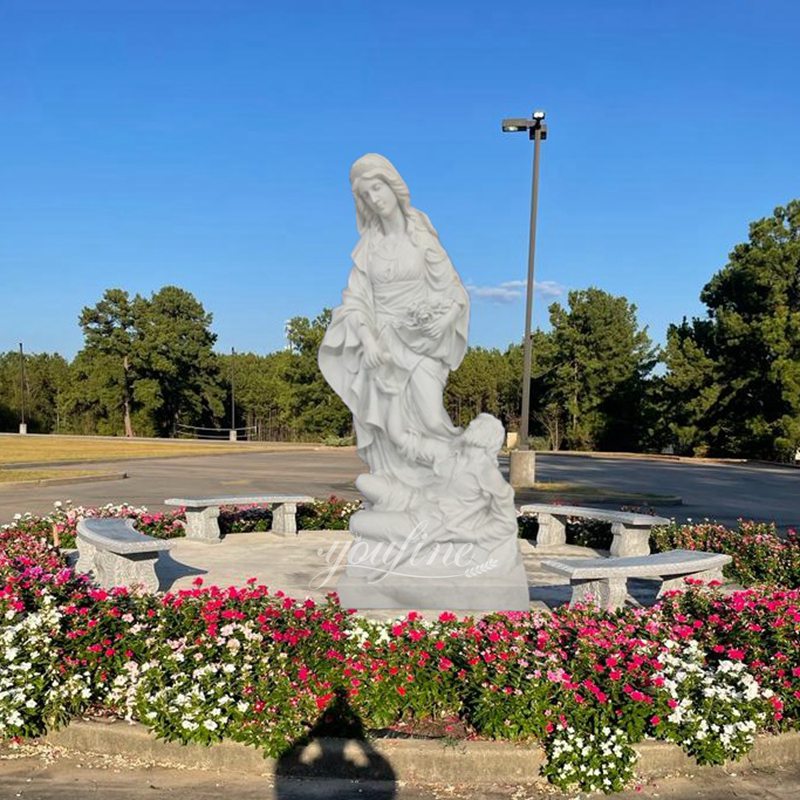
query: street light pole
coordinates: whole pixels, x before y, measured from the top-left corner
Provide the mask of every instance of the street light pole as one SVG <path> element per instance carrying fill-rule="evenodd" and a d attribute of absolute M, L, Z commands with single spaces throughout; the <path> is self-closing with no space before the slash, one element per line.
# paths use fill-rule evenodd
<path fill-rule="evenodd" d="M 27 434 L 27 425 L 25 421 L 25 363 L 24 358 L 23 343 L 19 342 L 20 366 L 20 415 L 19 434 Z"/>
<path fill-rule="evenodd" d="M 547 128 L 544 124 L 545 111 L 534 111 L 530 120 L 526 119 L 503 119 L 502 128 L 503 132 L 518 132 L 527 131 L 534 144 L 531 195 L 531 208 L 529 234 L 528 267 L 526 295 L 525 333 L 523 347 L 523 372 L 522 395 L 518 449 L 511 454 L 510 477 L 511 484 L 518 488 L 535 486 L 535 452 L 530 450 L 529 433 L 530 397 L 532 346 L 531 338 L 534 285 L 534 274 L 539 173 L 540 155 L 540 144 L 547 136 Z"/>
<path fill-rule="evenodd" d="M 232 346 L 231 351 L 231 367 L 230 371 L 231 393 L 231 427 L 229 433 L 229 441 L 237 441 L 237 431 L 235 425 L 235 402 L 234 371 L 234 364 L 235 350 Z"/>

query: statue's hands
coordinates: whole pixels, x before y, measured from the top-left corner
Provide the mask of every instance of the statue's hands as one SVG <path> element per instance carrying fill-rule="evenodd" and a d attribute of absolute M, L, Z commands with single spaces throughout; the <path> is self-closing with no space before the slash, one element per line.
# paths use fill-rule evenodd
<path fill-rule="evenodd" d="M 379 347 L 372 337 L 367 338 L 363 343 L 362 341 L 364 357 L 364 361 L 367 366 L 372 369 L 376 368 L 382 364 L 384 359 L 383 355 Z"/>
<path fill-rule="evenodd" d="M 440 316 L 433 319 L 423 326 L 423 331 L 430 337 L 434 339 L 440 339 L 454 321 L 456 314 L 455 306 Z"/>

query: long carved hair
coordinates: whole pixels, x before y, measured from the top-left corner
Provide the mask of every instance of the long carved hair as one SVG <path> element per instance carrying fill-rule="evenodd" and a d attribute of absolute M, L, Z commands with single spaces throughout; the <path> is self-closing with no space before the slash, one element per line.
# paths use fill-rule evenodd
<path fill-rule="evenodd" d="M 396 196 L 400 208 L 406 220 L 406 229 L 414 245 L 419 245 L 418 233 L 426 233 L 432 235 L 438 244 L 438 234 L 426 214 L 411 205 L 410 193 L 405 182 L 391 162 L 382 155 L 370 153 L 358 159 L 352 166 L 350 172 L 351 187 L 355 201 L 357 228 L 362 237 L 373 231 L 382 231 L 380 217 L 369 208 L 359 193 L 360 182 L 378 178 L 386 183 Z"/>

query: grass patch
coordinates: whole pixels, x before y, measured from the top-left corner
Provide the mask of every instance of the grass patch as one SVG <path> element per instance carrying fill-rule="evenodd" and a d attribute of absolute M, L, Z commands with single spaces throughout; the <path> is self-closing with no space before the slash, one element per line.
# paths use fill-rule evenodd
<path fill-rule="evenodd" d="M 68 469 L 50 468 L 52 469 L 16 469 L 10 470 L 4 469 L 0 469 L 0 485 L 10 483 L 14 483 L 24 481 L 37 481 L 56 478 L 68 478 L 95 477 L 108 474 L 106 471 L 92 470 Z"/>
<path fill-rule="evenodd" d="M 254 452 L 271 451 L 298 447 L 295 443 L 242 443 L 172 440 L 141 440 L 116 437 L 39 436 L 3 435 L 0 439 L 0 465 L 64 463 L 74 463 L 214 454 L 221 453 Z"/>
<path fill-rule="evenodd" d="M 537 482 L 533 488 L 521 489 L 516 492 L 518 502 L 529 502 L 555 500 L 606 500 L 610 502 L 618 500 L 626 504 L 672 504 L 680 500 L 672 496 L 649 493 L 640 493 L 624 491 L 601 486 L 593 486 L 564 482 Z"/>

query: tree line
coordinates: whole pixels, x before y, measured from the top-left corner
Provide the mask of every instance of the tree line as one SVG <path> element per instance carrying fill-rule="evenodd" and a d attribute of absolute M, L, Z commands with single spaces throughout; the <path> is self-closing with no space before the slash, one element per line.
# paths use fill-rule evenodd
<path fill-rule="evenodd" d="M 595 287 L 569 292 L 565 307 L 556 302 L 549 307 L 550 330 L 534 332 L 530 428 L 536 449 L 650 451 L 670 450 L 679 454 L 733 456 L 791 460 L 800 444 L 800 199 L 750 225 L 749 241 L 734 247 L 725 266 L 713 275 L 700 294 L 707 314 L 669 326 L 664 347 L 657 348 L 637 321 L 635 304 Z M 112 288 L 79 316 L 85 344 L 71 363 L 58 354 L 25 355 L 23 373 L 18 352 L 0 354 L 0 430 L 17 430 L 23 395 L 29 431 L 138 436 L 175 436 L 192 429 L 224 432 L 231 426 L 248 429 L 250 439 L 344 442 L 352 439 L 351 415 L 321 377 L 316 355 L 331 314 L 327 308 L 315 318 L 295 317 L 287 324 L 287 348 L 266 354 L 216 354 L 211 315 L 189 291 L 168 285 L 147 298 Z M 444 402 L 455 423 L 463 425 L 483 410 L 496 414 L 511 431 L 518 426 L 521 401 L 522 343 L 514 343 L 504 350 L 470 347 L 461 366 L 448 379 Z"/>

